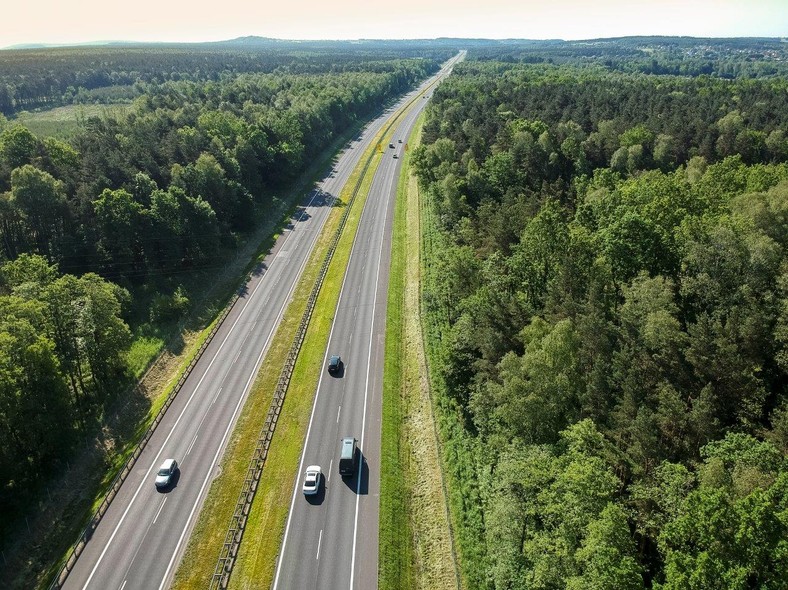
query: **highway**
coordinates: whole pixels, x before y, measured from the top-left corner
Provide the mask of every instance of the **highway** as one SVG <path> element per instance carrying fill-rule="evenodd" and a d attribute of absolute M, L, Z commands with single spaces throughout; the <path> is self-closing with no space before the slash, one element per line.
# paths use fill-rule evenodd
<path fill-rule="evenodd" d="M 70 589 L 131 590 L 135 589 L 154 590 L 168 587 L 183 552 L 212 479 L 218 475 L 217 466 L 245 399 L 312 249 L 333 204 L 368 145 L 391 115 L 386 112 L 368 125 L 363 131 L 339 156 L 333 170 L 307 197 L 264 261 L 258 266 L 240 292 L 240 296 L 158 427 L 65 581 L 64 587 Z M 154 487 L 155 472 L 165 458 L 175 458 L 181 468 L 171 488 L 162 493 Z"/>
<path fill-rule="evenodd" d="M 292 590 L 310 588 L 370 590 L 377 587 L 380 471 L 381 408 L 386 310 L 393 213 L 403 149 L 418 116 L 428 101 L 417 95 L 431 96 L 433 84 L 449 74 L 454 63 L 465 56 L 463 51 L 406 100 L 416 99 L 412 108 L 396 124 L 390 137 L 384 138 L 384 154 L 375 174 L 355 239 L 342 287 L 326 352 L 326 360 L 333 354 L 341 355 L 344 365 L 335 377 L 322 370 L 316 393 L 275 575 L 273 590 Z M 340 442 L 343 437 L 356 437 L 360 451 L 358 470 L 353 477 L 343 479 L 338 472 Z M 305 497 L 300 490 L 306 465 L 319 464 L 323 472 L 323 484 L 316 496 Z M 387 147 L 390 140 L 395 148 Z"/>

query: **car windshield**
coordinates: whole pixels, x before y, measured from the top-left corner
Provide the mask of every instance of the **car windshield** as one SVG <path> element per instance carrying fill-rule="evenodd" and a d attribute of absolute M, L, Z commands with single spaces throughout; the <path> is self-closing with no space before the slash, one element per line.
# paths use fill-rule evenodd
<path fill-rule="evenodd" d="M 170 474 L 170 470 L 167 468 L 161 468 L 158 473 L 159 476 L 166 476 Z"/>

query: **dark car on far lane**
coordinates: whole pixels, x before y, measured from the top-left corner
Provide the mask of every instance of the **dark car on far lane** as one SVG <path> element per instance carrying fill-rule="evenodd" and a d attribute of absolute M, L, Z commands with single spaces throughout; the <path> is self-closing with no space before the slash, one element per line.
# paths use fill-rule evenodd
<path fill-rule="evenodd" d="M 328 372 L 333 375 L 339 373 L 342 363 L 341 357 L 338 355 L 334 355 L 329 358 L 328 365 Z"/>

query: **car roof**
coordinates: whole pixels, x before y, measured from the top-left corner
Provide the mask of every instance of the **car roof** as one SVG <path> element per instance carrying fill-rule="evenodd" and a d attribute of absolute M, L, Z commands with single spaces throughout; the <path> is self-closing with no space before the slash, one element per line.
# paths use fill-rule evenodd
<path fill-rule="evenodd" d="M 175 459 L 171 458 L 167 459 L 162 463 L 161 468 L 171 468 L 174 463 L 175 463 Z"/>

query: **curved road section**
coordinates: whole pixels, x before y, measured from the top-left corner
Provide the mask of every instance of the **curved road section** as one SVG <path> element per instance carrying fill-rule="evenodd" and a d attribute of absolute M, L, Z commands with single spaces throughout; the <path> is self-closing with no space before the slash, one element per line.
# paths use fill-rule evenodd
<path fill-rule="evenodd" d="M 365 149 L 391 115 L 386 112 L 368 125 L 340 156 L 331 174 L 307 197 L 270 253 L 241 289 L 240 296 L 158 427 L 64 583 L 67 589 L 130 590 L 135 589 L 154 590 L 168 587 L 211 481 L 218 474 L 217 465 L 247 394 L 317 238 L 333 204 Z M 170 485 L 163 492 L 156 489 L 154 482 L 158 467 L 167 458 L 175 458 L 180 466 Z"/>
<path fill-rule="evenodd" d="M 376 171 L 354 242 L 336 310 L 326 355 L 340 355 L 344 363 L 337 374 L 330 375 L 324 370 L 320 377 L 291 503 L 273 586 L 274 590 L 292 590 L 309 588 L 344 589 L 371 589 L 377 587 L 381 408 L 386 309 L 393 215 L 401 158 L 408 138 L 436 83 L 449 74 L 453 65 L 465 56 L 464 51 L 445 65 L 441 71 L 404 100 L 416 99 L 415 103 L 394 128 L 390 147 L 384 147 L 384 157 Z M 345 436 L 357 439 L 357 466 L 352 476 L 343 478 L 339 473 L 341 441 Z M 316 496 L 304 496 L 300 491 L 306 465 L 321 465 L 324 480 Z"/>

